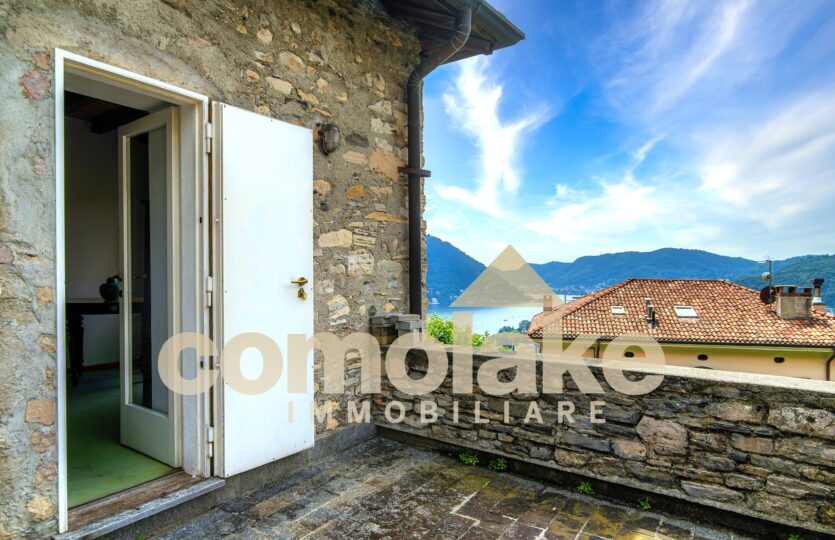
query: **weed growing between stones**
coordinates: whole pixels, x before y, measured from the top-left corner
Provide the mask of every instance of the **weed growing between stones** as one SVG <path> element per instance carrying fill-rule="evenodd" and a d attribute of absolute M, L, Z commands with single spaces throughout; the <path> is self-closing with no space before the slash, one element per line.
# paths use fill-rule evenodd
<path fill-rule="evenodd" d="M 507 460 L 501 456 L 490 461 L 488 465 L 488 469 L 495 471 L 503 471 L 507 469 Z"/>
<path fill-rule="evenodd" d="M 460 453 L 459 456 L 459 460 L 466 465 L 475 466 L 479 463 L 479 458 L 477 455 L 468 453 Z"/>
<path fill-rule="evenodd" d="M 577 486 L 576 491 L 579 493 L 590 496 L 594 495 L 594 491 L 592 485 L 588 481 L 583 481 Z"/>

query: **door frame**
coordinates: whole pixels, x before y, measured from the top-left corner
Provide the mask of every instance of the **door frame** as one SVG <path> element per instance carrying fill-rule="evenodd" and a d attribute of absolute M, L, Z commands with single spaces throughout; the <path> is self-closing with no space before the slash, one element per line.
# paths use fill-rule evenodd
<path fill-rule="evenodd" d="M 180 236 L 182 260 L 194 259 L 195 265 L 183 265 L 178 279 L 182 295 L 179 301 L 181 310 L 179 323 L 182 330 L 211 334 L 211 308 L 206 300 L 211 275 L 209 229 L 210 224 L 209 155 L 209 98 L 198 93 L 64 50 L 55 48 L 54 52 L 55 156 L 55 270 L 56 348 L 57 378 L 58 524 L 60 533 L 68 529 L 66 360 L 65 207 L 64 175 L 65 120 L 64 90 L 70 86 L 83 84 L 101 94 L 126 95 L 156 99 L 179 107 L 180 115 Z M 213 474 L 208 441 L 211 423 L 211 394 L 207 392 L 200 396 L 181 396 L 181 422 L 183 438 L 183 469 L 190 474 L 207 477 Z M 184 351 L 184 376 L 193 376 L 190 372 L 201 368 L 193 351 Z"/>

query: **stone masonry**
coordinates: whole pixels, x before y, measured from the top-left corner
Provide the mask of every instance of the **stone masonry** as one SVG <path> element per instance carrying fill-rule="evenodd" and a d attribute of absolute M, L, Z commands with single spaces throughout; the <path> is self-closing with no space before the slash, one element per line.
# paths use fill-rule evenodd
<path fill-rule="evenodd" d="M 406 184 L 398 172 L 406 154 L 406 81 L 421 47 L 408 26 L 385 15 L 372 0 L 252 0 L 200 1 L 185 0 L 87 1 L 12 0 L 0 4 L 0 70 L 3 92 L 0 118 L 0 418 L 0 538 L 56 531 L 56 392 L 55 247 L 54 48 L 61 48 L 204 94 L 210 98 L 314 129 L 325 122 L 338 125 L 343 141 L 336 152 L 327 156 L 314 149 L 314 250 L 316 331 L 334 331 L 341 334 L 367 329 L 369 314 L 408 310 L 407 225 Z M 344 423 L 346 397 L 328 399 L 317 392 L 317 400 L 335 413 L 326 430 Z M 358 365 L 351 365 L 347 383 L 358 383 Z"/>
<path fill-rule="evenodd" d="M 835 533 L 835 392 L 747 383 L 744 378 L 696 378 L 667 374 L 658 388 L 647 395 L 631 396 L 615 392 L 605 381 L 600 367 L 590 367 L 603 388 L 604 395 L 586 395 L 565 375 L 565 391 L 560 394 L 513 394 L 487 397 L 477 385 L 473 394 L 452 394 L 451 371 L 438 390 L 426 396 L 410 396 L 388 385 L 375 408 L 376 422 L 426 437 L 637 488 L 811 530 Z M 410 376 L 420 379 L 425 372 L 426 358 L 410 352 Z M 391 406 L 390 419 L 399 420 L 394 401 L 402 403 L 406 412 L 403 420 L 394 425 L 385 417 L 385 406 Z M 437 407 L 438 422 L 422 423 L 420 413 Z M 475 355 L 474 373 L 489 357 Z M 457 403 L 458 422 L 452 417 Z M 537 387 L 541 389 L 541 363 Z M 513 373 L 501 372 L 508 381 Z"/>

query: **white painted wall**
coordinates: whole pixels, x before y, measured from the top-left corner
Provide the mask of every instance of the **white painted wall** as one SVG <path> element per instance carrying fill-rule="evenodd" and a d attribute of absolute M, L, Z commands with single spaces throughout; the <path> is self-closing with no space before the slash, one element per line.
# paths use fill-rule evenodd
<path fill-rule="evenodd" d="M 118 273 L 118 177 L 117 138 L 115 130 L 102 134 L 95 134 L 90 131 L 88 122 L 72 118 L 66 118 L 65 170 L 66 184 L 66 298 L 100 298 L 98 288 L 108 277 Z M 85 316 L 85 366 L 119 361 L 118 316 L 113 315 Z"/>

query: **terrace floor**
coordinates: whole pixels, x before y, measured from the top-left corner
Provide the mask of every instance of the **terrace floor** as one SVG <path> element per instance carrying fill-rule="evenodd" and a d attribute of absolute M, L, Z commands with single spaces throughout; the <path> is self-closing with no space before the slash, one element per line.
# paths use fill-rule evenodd
<path fill-rule="evenodd" d="M 246 496 L 226 503 L 158 537 L 168 539 L 214 538 L 257 539 L 265 538 L 354 539 L 366 538 L 383 539 L 429 538 L 434 539 L 635 539 L 734 539 L 743 537 L 652 512 L 596 500 L 519 476 L 466 465 L 451 457 L 379 438 L 375 438 L 346 452 L 295 473 Z"/>

